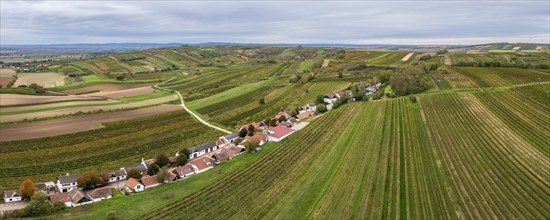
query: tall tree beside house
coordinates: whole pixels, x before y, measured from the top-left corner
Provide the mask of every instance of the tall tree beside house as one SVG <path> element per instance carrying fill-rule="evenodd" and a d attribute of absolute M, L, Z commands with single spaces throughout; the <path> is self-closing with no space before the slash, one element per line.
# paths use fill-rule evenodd
<path fill-rule="evenodd" d="M 168 170 L 166 169 L 168 168 L 164 168 L 160 170 L 157 175 L 157 179 L 159 183 L 164 183 L 169 180 L 170 176 L 170 174 Z"/>
<path fill-rule="evenodd" d="M 187 148 L 186 148 L 182 150 L 182 152 L 188 159 L 191 154 L 190 150 Z"/>
<path fill-rule="evenodd" d="M 318 106 L 317 104 L 316 111 L 318 113 L 323 113 L 327 111 L 327 107 L 323 104 L 319 104 Z"/>
<path fill-rule="evenodd" d="M 169 162 L 170 162 L 168 157 L 167 156 L 163 154 L 160 154 L 156 156 L 155 165 L 156 163 L 159 167 L 163 167 L 169 164 Z"/>
<path fill-rule="evenodd" d="M 83 188 L 84 189 L 90 189 L 100 185 L 106 184 L 105 183 L 102 177 L 96 172 L 94 171 L 88 171 L 81 174 L 77 181 L 79 187 Z"/>
<path fill-rule="evenodd" d="M 128 171 L 127 175 L 127 179 L 132 178 L 137 179 L 141 179 L 142 176 L 140 171 L 135 169 L 132 169 Z"/>
<path fill-rule="evenodd" d="M 31 179 L 25 179 L 22 183 L 19 188 L 19 193 L 22 198 L 27 200 L 30 199 L 36 189 L 37 189 L 35 185 Z"/>
<path fill-rule="evenodd" d="M 157 174 L 159 172 L 160 168 L 157 164 L 154 164 L 150 165 L 147 169 L 147 174 L 151 176 Z"/>
<path fill-rule="evenodd" d="M 248 136 L 253 136 L 255 133 L 255 127 L 253 125 L 249 125 L 247 131 L 248 129 Z"/>
<path fill-rule="evenodd" d="M 239 132 L 239 137 L 243 138 L 247 136 L 246 135 L 248 134 L 248 132 L 246 128 L 242 128 Z"/>
<path fill-rule="evenodd" d="M 273 119 L 270 120 L 269 125 L 271 127 L 276 127 L 277 125 L 277 120 L 273 118 Z"/>
<path fill-rule="evenodd" d="M 317 104 L 325 103 L 324 100 L 324 95 L 318 95 L 315 102 Z"/>
<path fill-rule="evenodd" d="M 176 165 L 178 166 L 182 166 L 186 164 L 188 160 L 186 155 L 182 155 L 184 154 L 177 156 L 176 161 Z"/>

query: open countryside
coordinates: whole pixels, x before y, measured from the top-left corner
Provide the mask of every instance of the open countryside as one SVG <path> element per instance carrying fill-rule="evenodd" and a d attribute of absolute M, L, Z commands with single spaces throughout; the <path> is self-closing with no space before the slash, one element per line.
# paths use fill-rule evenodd
<path fill-rule="evenodd" d="M 177 43 L 37 44 L 3 44 L 0 53 L 0 180 L 0 218 L 17 219 L 371 219 L 550 219 L 550 54 L 548 42 L 511 43 L 461 43 L 460 38 L 447 38 L 441 43 L 430 43 L 392 44 L 342 44 L 332 38 L 334 44 L 220 43 L 181 44 Z M 326 15 L 344 24 L 334 13 L 354 10 L 371 3 L 351 2 L 314 2 L 335 9 Z M 130 14 L 126 7 L 157 10 L 159 6 L 145 2 L 104 2 L 106 14 L 113 7 Z M 208 14 L 189 2 L 159 2 L 180 10 L 197 9 L 188 19 Z M 98 12 L 86 2 L 67 1 L 60 4 L 78 11 L 88 18 L 85 12 Z M 45 1 L 37 14 L 60 5 Z M 243 9 L 243 5 L 215 2 L 227 9 Z M 351 34 L 350 38 L 363 32 L 344 26 L 342 32 Z M 456 10 L 463 10 L 454 4 L 434 1 L 432 8 L 443 4 Z M 502 10 L 527 6 L 503 2 Z M 91 30 L 81 30 L 82 39 L 98 34 Z M 2 7 L 22 7 L 19 3 L 2 3 Z M 2 25 L 14 22 L 2 14 Z M 182 19 L 165 8 L 171 19 Z M 539 10 L 548 3 L 531 3 Z M 312 12 L 320 12 L 316 5 L 310 5 Z M 500 42 L 506 39 L 492 38 L 490 42 Z M 263 8 L 250 1 L 249 7 Z M 295 7 L 305 9 L 297 1 Z M 282 34 L 292 40 L 292 34 Z M 222 39 L 212 42 L 229 42 Z"/>

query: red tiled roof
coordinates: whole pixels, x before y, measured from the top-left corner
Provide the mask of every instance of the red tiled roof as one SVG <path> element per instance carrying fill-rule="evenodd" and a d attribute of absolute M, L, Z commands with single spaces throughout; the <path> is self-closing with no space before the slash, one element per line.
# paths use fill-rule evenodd
<path fill-rule="evenodd" d="M 304 119 L 310 117 L 314 115 L 314 112 L 305 112 L 296 116 L 298 119 Z"/>
<path fill-rule="evenodd" d="M 63 203 L 67 202 L 71 202 L 71 195 L 70 197 L 69 193 L 58 193 L 54 194 L 49 197 L 51 202 L 54 203 L 60 201 L 58 202 L 63 202 Z M 75 188 L 74 190 L 76 190 Z"/>
<path fill-rule="evenodd" d="M 280 138 L 285 136 L 293 132 L 294 130 L 291 129 L 284 126 L 283 126 L 277 125 L 279 126 L 269 128 L 270 134 L 269 136 L 277 138 Z"/>
<path fill-rule="evenodd" d="M 130 187 L 131 188 L 136 188 L 134 187 L 138 185 L 139 184 L 140 184 L 138 180 L 134 178 L 129 178 L 126 182 L 126 186 Z"/>
<path fill-rule="evenodd" d="M 158 181 L 158 177 L 157 175 L 153 175 L 153 176 L 144 177 L 140 180 L 142 180 L 142 184 L 146 187 L 154 185 L 159 183 Z"/>
<path fill-rule="evenodd" d="M 245 140 L 248 140 L 257 139 L 261 141 L 266 141 L 267 138 L 266 137 L 264 134 L 258 132 L 253 136 L 247 136 L 246 135 Z"/>
<path fill-rule="evenodd" d="M 88 193 L 89 196 L 94 199 L 101 198 L 105 198 L 112 195 L 111 189 L 107 187 L 102 187 L 104 188 L 98 188 L 93 190 Z"/>
<path fill-rule="evenodd" d="M 202 170 L 207 168 L 211 166 L 212 166 L 213 161 L 209 158 L 205 157 L 200 157 L 202 158 L 199 158 L 189 162 L 191 164 L 197 167 L 198 170 Z"/>
<path fill-rule="evenodd" d="M 248 129 L 249 125 L 251 125 L 256 128 L 259 128 L 258 124 L 255 122 L 251 122 L 253 123 L 246 124 L 241 127 L 247 129 Z"/>
<path fill-rule="evenodd" d="M 191 164 L 186 164 L 186 165 L 175 168 L 172 172 L 175 173 L 180 176 L 186 175 L 190 174 L 194 172 L 193 168 Z"/>

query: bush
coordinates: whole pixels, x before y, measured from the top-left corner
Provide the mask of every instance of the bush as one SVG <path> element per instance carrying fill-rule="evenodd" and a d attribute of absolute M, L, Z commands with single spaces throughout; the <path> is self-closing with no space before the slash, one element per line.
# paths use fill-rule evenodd
<path fill-rule="evenodd" d="M 164 183 L 169 180 L 170 176 L 171 176 L 169 172 L 166 168 L 164 168 L 160 170 L 157 175 L 157 179 L 159 183 Z"/>
<path fill-rule="evenodd" d="M 256 138 L 254 138 L 252 139 L 247 141 L 244 145 L 247 152 L 252 153 L 256 152 L 256 147 L 257 149 L 260 145 L 260 141 Z"/>
<path fill-rule="evenodd" d="M 187 158 L 188 158 L 187 156 L 182 154 L 182 155 L 177 156 L 176 161 L 176 165 L 178 166 L 182 166 L 186 164 L 188 160 Z"/>
<path fill-rule="evenodd" d="M 317 113 L 323 113 L 327 111 L 328 110 L 326 106 L 327 105 L 322 104 L 318 104 L 320 105 L 317 105 L 316 110 Z"/>
<path fill-rule="evenodd" d="M 417 100 L 416 96 L 412 95 L 409 95 L 409 99 L 412 103 L 416 103 L 417 101 Z"/>
<path fill-rule="evenodd" d="M 127 179 L 132 178 L 137 179 L 141 179 L 142 176 L 140 171 L 139 171 L 135 169 L 132 169 L 128 171 L 127 175 Z"/>
<path fill-rule="evenodd" d="M 396 75 L 390 80 L 391 87 L 394 93 L 399 96 L 403 96 L 424 91 L 429 88 L 430 84 L 422 73 L 422 70 L 411 66 L 407 66 L 397 71 Z"/>
<path fill-rule="evenodd" d="M 77 181 L 78 182 L 78 186 L 84 189 L 90 189 L 96 187 L 96 186 L 105 184 L 104 180 L 101 177 L 97 172 L 93 171 L 88 171 L 81 174 Z"/>
<path fill-rule="evenodd" d="M 315 102 L 317 104 L 325 103 L 324 100 L 324 95 L 318 95 Z"/>
<path fill-rule="evenodd" d="M 246 128 L 242 128 L 239 132 L 239 137 L 243 138 L 246 137 L 246 136 L 248 132 Z"/>
<path fill-rule="evenodd" d="M 158 154 L 155 160 L 155 164 L 159 166 L 157 167 L 163 167 L 169 164 L 169 162 L 170 162 L 168 157 L 167 156 L 163 154 L 159 154 L 159 156 Z"/>
<path fill-rule="evenodd" d="M 260 106 L 261 105 L 265 104 L 265 98 L 260 98 L 259 101 Z"/>
<path fill-rule="evenodd" d="M 155 175 L 156 174 L 160 171 L 160 167 L 155 163 L 151 165 L 147 168 L 147 174 L 151 176 Z"/>

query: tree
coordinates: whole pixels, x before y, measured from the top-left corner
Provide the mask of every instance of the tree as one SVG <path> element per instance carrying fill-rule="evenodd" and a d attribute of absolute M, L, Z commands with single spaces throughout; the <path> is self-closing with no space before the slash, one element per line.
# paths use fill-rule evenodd
<path fill-rule="evenodd" d="M 272 127 L 276 127 L 277 125 L 277 120 L 275 119 L 271 119 L 269 123 L 269 126 Z"/>
<path fill-rule="evenodd" d="M 116 77 L 116 81 L 117 80 L 121 81 L 125 79 L 126 76 L 123 74 L 119 75 Z"/>
<path fill-rule="evenodd" d="M 342 72 L 338 72 L 338 78 L 343 78 L 343 73 Z"/>
<path fill-rule="evenodd" d="M 430 84 L 422 72 L 424 70 L 411 66 L 406 66 L 399 69 L 390 81 L 391 86 L 392 90 L 395 94 L 399 96 L 403 96 L 424 91 L 429 88 Z"/>
<path fill-rule="evenodd" d="M 178 157 L 177 155 L 176 161 L 176 165 L 178 166 L 182 166 L 186 164 L 188 160 L 187 157 L 188 156 L 183 155 L 179 155 Z"/>
<path fill-rule="evenodd" d="M 239 132 L 239 137 L 243 138 L 247 136 L 248 132 L 246 128 L 242 128 Z"/>
<path fill-rule="evenodd" d="M 135 169 L 132 169 L 128 171 L 127 175 L 127 179 L 132 178 L 136 179 L 140 179 L 142 176 L 140 171 Z"/>
<path fill-rule="evenodd" d="M 255 128 L 252 124 L 250 126 L 249 124 L 247 131 L 248 129 L 248 136 L 253 136 L 255 133 Z"/>
<path fill-rule="evenodd" d="M 260 141 L 256 138 L 254 138 L 249 140 L 244 144 L 244 145 L 247 152 L 252 153 L 256 151 L 256 147 L 257 149 L 260 145 Z"/>
<path fill-rule="evenodd" d="M 265 104 L 265 98 L 260 98 L 259 101 L 260 106 L 261 105 Z"/>
<path fill-rule="evenodd" d="M 32 181 L 31 179 L 25 179 L 22 183 L 19 188 L 19 195 L 24 199 L 30 199 L 36 189 L 37 189 L 35 185 Z"/>
<path fill-rule="evenodd" d="M 169 162 L 170 162 L 168 157 L 167 156 L 163 154 L 158 154 L 160 155 L 157 155 L 155 162 L 155 164 L 159 166 L 159 167 L 163 167 L 169 164 Z"/>
<path fill-rule="evenodd" d="M 160 167 L 155 163 L 151 165 L 147 168 L 147 174 L 151 176 L 152 176 L 158 173 L 160 169 Z"/>
<path fill-rule="evenodd" d="M 191 154 L 190 150 L 187 148 L 186 148 L 182 150 L 182 152 L 188 159 Z"/>
<path fill-rule="evenodd" d="M 168 170 L 166 169 L 168 168 L 164 168 L 160 170 L 157 175 L 157 179 L 159 183 L 164 183 L 169 180 L 170 176 L 171 176 Z"/>
<path fill-rule="evenodd" d="M 316 99 L 316 102 L 314 103 L 318 104 L 325 103 L 324 99 L 324 95 L 318 95 Z"/>
<path fill-rule="evenodd" d="M 242 139 L 240 138 L 236 138 L 233 142 L 233 144 L 238 145 L 242 143 Z"/>
<path fill-rule="evenodd" d="M 101 185 L 105 184 L 105 183 L 98 173 L 94 171 L 88 171 L 81 174 L 77 181 L 79 187 L 80 187 L 84 189 L 90 189 L 99 185 Z"/>
<path fill-rule="evenodd" d="M 316 110 L 317 113 L 323 113 L 327 111 L 328 110 L 326 106 L 327 105 L 322 104 L 318 104 L 320 105 L 317 105 Z"/>

